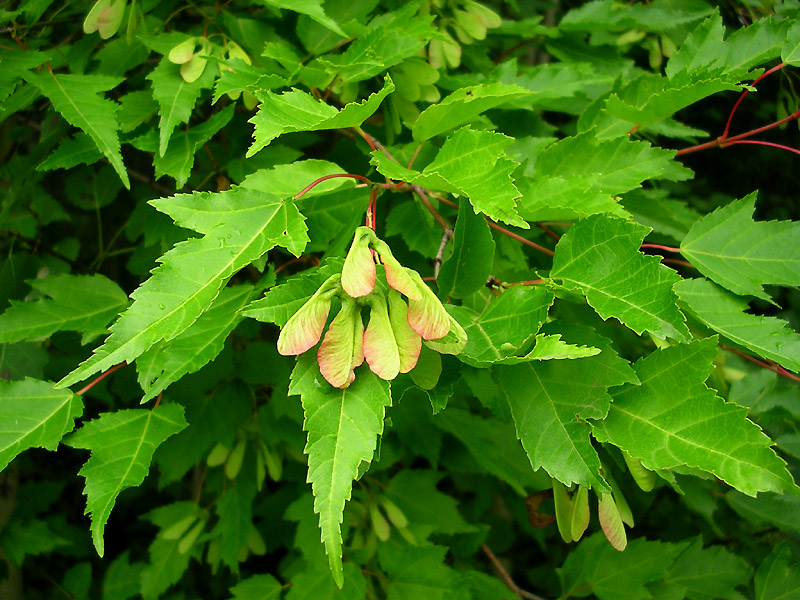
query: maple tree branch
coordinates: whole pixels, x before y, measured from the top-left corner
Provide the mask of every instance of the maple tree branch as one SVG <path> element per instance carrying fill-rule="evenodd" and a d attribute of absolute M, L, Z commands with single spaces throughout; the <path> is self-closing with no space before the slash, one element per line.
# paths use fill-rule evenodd
<path fill-rule="evenodd" d="M 438 276 L 443 259 L 444 252 L 447 242 L 453 238 L 453 229 L 447 227 L 444 231 L 439 248 L 436 255 L 434 259 L 434 280 L 438 279 Z"/>
<path fill-rule="evenodd" d="M 543 598 L 530 592 L 525 591 L 517 585 L 492 551 L 485 543 L 482 543 L 481 548 L 484 553 L 489 559 L 509 589 L 518 596 L 530 600 L 544 600 Z"/>
<path fill-rule="evenodd" d="M 734 105 L 729 115 L 725 128 L 721 137 L 723 138 L 727 138 L 732 120 L 740 104 L 748 94 L 750 90 L 744 89 L 737 101 Z M 781 62 L 780 64 L 766 71 L 753 82 L 750 86 L 754 86 L 767 76 L 783 68 L 785 64 Z"/>
<path fill-rule="evenodd" d="M 363 176 L 355 174 L 342 173 L 340 174 L 333 174 L 324 176 L 317 179 L 295 195 L 294 198 L 298 199 L 304 195 L 314 187 L 324 181 L 335 178 L 353 178 L 362 181 L 371 186 L 376 185 L 371 180 Z"/>
<path fill-rule="evenodd" d="M 670 252 L 677 253 L 681 252 L 680 248 L 656 244 L 644 243 L 640 245 L 640 248 L 647 248 L 658 249 Z"/>
<path fill-rule="evenodd" d="M 438 224 L 442 227 L 443 231 L 452 230 L 452 228 L 447 221 L 433 206 L 427 194 L 427 190 L 417 185 L 410 185 L 408 188 L 418 196 L 427 210 L 431 213 Z"/>

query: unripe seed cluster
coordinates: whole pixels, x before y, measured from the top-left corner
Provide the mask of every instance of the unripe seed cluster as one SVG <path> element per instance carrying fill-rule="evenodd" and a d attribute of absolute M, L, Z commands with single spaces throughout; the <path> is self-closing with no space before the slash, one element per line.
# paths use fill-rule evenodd
<path fill-rule="evenodd" d="M 386 380 L 392 380 L 400 373 L 408 373 L 417 363 L 423 341 L 449 339 L 447 344 L 428 344 L 438 351 L 457 354 L 466 342 L 466 332 L 445 310 L 440 301 L 414 270 L 403 267 L 392 254 L 389 246 L 368 227 L 358 227 L 341 273 L 331 276 L 303 306 L 285 323 L 278 340 L 278 352 L 284 355 L 300 355 L 319 343 L 329 314 L 333 298 L 339 297 L 341 308 L 331 323 L 317 352 L 321 375 L 334 387 L 345 388 L 355 380 L 355 369 L 365 361 L 376 375 Z M 377 274 L 376 259 L 382 264 L 388 288 L 376 285 Z M 364 327 L 362 309 L 370 308 L 368 326 Z"/>

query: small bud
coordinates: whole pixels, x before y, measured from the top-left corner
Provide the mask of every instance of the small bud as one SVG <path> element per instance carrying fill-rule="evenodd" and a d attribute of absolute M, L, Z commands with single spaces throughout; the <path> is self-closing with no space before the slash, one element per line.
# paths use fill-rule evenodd
<path fill-rule="evenodd" d="M 408 324 L 427 341 L 444 337 L 451 330 L 450 317 L 439 300 L 433 292 L 422 280 L 418 273 L 406 268 L 407 273 L 413 278 L 422 297 L 421 300 L 409 299 Z"/>
<path fill-rule="evenodd" d="M 283 327 L 278 339 L 277 350 L 282 355 L 299 355 L 316 345 L 320 338 L 329 313 L 332 297 L 338 288 L 340 275 L 336 274 L 327 279 L 313 296 L 295 313 Z"/>
<path fill-rule="evenodd" d="M 390 290 L 388 296 L 389 318 L 399 354 L 400 361 L 399 372 L 406 373 L 412 370 L 417 363 L 422 345 L 422 337 L 409 326 L 407 318 L 408 307 L 396 290 Z"/>
<path fill-rule="evenodd" d="M 362 226 L 356 229 L 355 235 L 343 267 L 341 284 L 346 293 L 354 298 L 366 296 L 375 288 L 376 268 L 369 245 L 376 239 L 374 233 L 370 228 Z"/>
<path fill-rule="evenodd" d="M 343 298 L 341 309 L 332 322 L 318 351 L 318 362 L 322 376 L 333 386 L 339 388 L 347 388 L 355 377 L 354 368 L 363 362 L 363 357 L 361 345 L 364 330 L 359 307 L 351 298 Z"/>
<path fill-rule="evenodd" d="M 388 313 L 386 297 L 381 293 L 375 293 L 370 298 L 370 320 L 364 335 L 363 346 L 364 356 L 372 371 L 384 380 L 392 380 L 399 374 L 401 361 L 399 350 Z"/>

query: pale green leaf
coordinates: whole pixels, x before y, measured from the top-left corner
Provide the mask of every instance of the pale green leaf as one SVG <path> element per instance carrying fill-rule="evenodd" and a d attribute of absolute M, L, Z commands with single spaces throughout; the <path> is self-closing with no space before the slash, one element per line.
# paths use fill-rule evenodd
<path fill-rule="evenodd" d="M 800 224 L 790 221 L 753 221 L 752 216 L 755 206 L 756 192 L 718 209 L 698 220 L 681 243 L 681 252 L 700 272 L 719 284 L 737 294 L 750 295 L 769 300 L 762 286 L 766 284 L 793 286 L 800 284 Z"/>
<path fill-rule="evenodd" d="M 610 0 L 596 0 L 579 5 L 568 12 L 561 21 L 560 28 L 565 30 L 590 31 L 617 31 L 635 28 L 651 31 L 660 31 L 696 21 L 708 15 L 712 10 L 704 3 L 691 3 L 679 4 L 667 2 L 644 5 L 622 5 Z"/>
<path fill-rule="evenodd" d="M 182 188 L 189 177 L 194 163 L 194 156 L 198 149 L 211 139 L 216 133 L 226 126 L 233 116 L 235 105 L 231 104 L 223 110 L 216 113 L 205 122 L 195 126 L 188 130 L 181 131 L 171 136 L 169 145 L 165 153 L 155 154 L 154 163 L 157 178 L 167 174 L 174 178 L 178 189 Z"/>
<path fill-rule="evenodd" d="M 164 56 L 154 70 L 146 77 L 151 81 L 153 89 L 152 97 L 158 102 L 160 109 L 158 154 L 164 157 L 173 131 L 177 125 L 189 122 L 194 106 L 204 87 L 208 87 L 213 80 L 212 69 L 206 68 L 204 75 L 191 83 L 187 83 L 180 74 L 180 66 L 169 61 L 168 57 Z"/>
<path fill-rule="evenodd" d="M 180 225 L 206 235 L 201 238 L 193 238 L 178 244 L 158 260 L 163 263 L 152 272 L 152 276 L 132 294 L 134 302 L 111 328 L 111 334 L 89 359 L 62 380 L 58 385 L 65 387 L 123 361 L 131 361 L 162 340 L 168 341 L 181 334 L 210 306 L 227 280 L 236 272 L 279 243 L 298 256 L 307 242 L 303 220 L 293 203 L 270 195 L 236 187 L 228 192 L 187 194 L 150 201 L 157 209 L 168 214 Z"/>
<path fill-rule="evenodd" d="M 122 82 L 122 78 L 99 75 L 54 74 L 48 71 L 36 72 L 28 72 L 25 77 L 26 81 L 36 86 L 51 102 L 56 110 L 72 125 L 79 128 L 92 138 L 97 147 L 110 162 L 127 189 L 130 184 L 127 172 L 123 164 L 117 132 L 119 128 L 116 115 L 119 105 L 99 95 L 116 87 Z"/>
<path fill-rule="evenodd" d="M 322 5 L 322 0 L 259 0 L 264 4 L 278 8 L 287 9 L 299 13 L 307 15 L 321 25 L 343 37 L 348 36 L 336 22 L 327 15 Z"/>
<path fill-rule="evenodd" d="M 231 600 L 277 600 L 280 598 L 283 588 L 279 581 L 272 576 L 266 575 L 255 575 L 243 580 L 229 590 L 233 595 Z"/>
<path fill-rule="evenodd" d="M 308 93 L 295 89 L 279 95 L 269 91 L 256 94 L 261 103 L 255 116 L 249 121 L 255 125 L 254 141 L 248 150 L 246 156 L 250 157 L 266 146 L 279 135 L 292 132 L 337 129 L 359 126 L 377 110 L 383 99 L 395 89 L 391 78 L 387 75 L 382 89 L 360 103 L 354 102 L 347 105 L 340 110 L 315 98 Z"/>
<path fill-rule="evenodd" d="M 485 111 L 516 99 L 527 96 L 532 93 L 520 86 L 500 83 L 482 84 L 461 88 L 452 93 L 438 103 L 430 106 L 421 113 L 415 122 L 412 131 L 414 139 L 419 142 L 427 140 L 437 135 L 451 130 L 471 120 Z"/>
<path fill-rule="evenodd" d="M 533 93 L 514 101 L 515 105 L 519 104 L 535 107 L 541 107 L 557 111 L 565 98 L 573 97 L 579 94 L 595 96 L 601 88 L 609 89 L 614 80 L 610 73 L 596 69 L 594 65 L 586 62 L 550 63 L 536 66 L 518 65 L 515 59 L 504 63 L 497 68 L 496 73 L 499 81 L 506 84 L 515 84 Z"/>
<path fill-rule="evenodd" d="M 602 419 L 607 414 L 611 398 L 607 392 L 607 388 L 636 380 L 629 366 L 611 350 L 609 341 L 591 331 L 565 327 L 568 339 L 601 348 L 602 352 L 595 356 L 573 360 L 534 362 L 496 368 L 497 378 L 510 406 L 517 433 L 534 470 L 544 467 L 548 474 L 566 485 L 577 483 L 600 490 L 610 490 L 600 473 L 600 460 L 590 440 L 590 428 L 585 418 Z"/>
<path fill-rule="evenodd" d="M 315 498 L 314 509 L 320 516 L 320 526 L 334 579 L 341 588 L 343 582 L 341 525 L 345 502 L 350 498 L 353 480 L 357 478 L 361 464 L 372 462 L 378 436 L 383 433 L 385 409 L 391 404 L 389 385 L 363 366 L 357 370 L 355 381 L 345 390 L 331 388 L 322 380 L 314 353 L 308 353 L 300 357 L 292 375 L 289 394 L 300 395 L 305 415 L 304 429 L 309 433 L 305 451 L 308 456 L 308 480 L 311 484 Z"/>
<path fill-rule="evenodd" d="M 452 240 L 452 252 L 442 265 L 436 281 L 442 298 L 452 297 L 462 298 L 482 288 L 486 283 L 492 269 L 495 245 L 491 232 L 484 218 L 476 214 L 467 202 L 461 202 Z"/>
<path fill-rule="evenodd" d="M 789 543 L 784 543 L 774 548 L 770 555 L 763 560 L 757 570 L 754 578 L 755 600 L 800 600 L 800 570 Z"/>
<path fill-rule="evenodd" d="M 678 309 L 672 286 L 681 279 L 675 272 L 659 263 L 661 258 L 642 254 L 638 250 L 649 228 L 630 221 L 602 215 L 595 215 L 577 222 L 560 240 L 556 248 L 550 277 L 569 291 L 582 293 L 590 304 L 604 320 L 613 317 L 639 334 L 646 330 L 661 338 L 687 339 L 688 334 L 683 315 Z"/>
<path fill-rule="evenodd" d="M 744 493 L 753 496 L 760 491 L 795 492 L 797 488 L 783 461 L 771 448 L 772 442 L 757 425 L 748 420 L 746 408 L 722 400 L 704 383 L 712 369 L 718 341 L 713 337 L 691 343 L 658 350 L 637 362 L 635 366 L 641 385 L 624 387 L 612 393 L 614 401 L 607 417 L 593 425 L 595 437 L 600 441 L 609 442 L 629 452 L 651 470 L 670 469 L 686 466 L 707 471 Z"/>
<path fill-rule="evenodd" d="M 528 221 L 547 221 L 572 220 L 599 213 L 611 213 L 623 217 L 628 215 L 612 194 L 601 191 L 597 186 L 597 174 L 592 174 L 565 176 L 545 176 L 522 180 L 519 184 L 522 195 L 517 204 L 519 214 Z"/>
<path fill-rule="evenodd" d="M 75 275 L 63 274 L 28 281 L 31 287 L 43 296 L 37 300 L 29 302 L 14 302 L 0 317 L 0 343 L 4 343 L 45 338 L 57 331 L 69 330 L 83 332 L 84 338 L 88 339 L 104 332 L 109 321 L 128 304 L 127 297 L 117 284 L 101 275 Z"/>
<path fill-rule="evenodd" d="M 492 219 L 525 228 L 530 227 L 516 212 L 516 199 L 521 195 L 510 175 L 519 165 L 505 154 L 513 139 L 502 134 L 486 131 L 477 131 L 465 126 L 448 138 L 434 159 L 420 172 L 408 169 L 392 161 L 381 152 L 373 152 L 371 162 L 386 177 L 421 186 L 427 189 L 447 192 L 467 197 L 475 210 L 483 213 Z"/>
<path fill-rule="evenodd" d="M 682 549 L 682 545 L 648 541 L 643 538 L 631 540 L 624 552 L 617 551 L 609 544 L 602 533 L 598 532 L 580 542 L 575 550 L 569 554 L 562 568 L 556 570 L 562 585 L 562 598 L 580 594 L 593 594 L 600 600 L 645 600 L 653 597 L 645 584 L 662 581 L 665 577 L 672 563 Z"/>
<path fill-rule="evenodd" d="M 137 359 L 137 369 L 139 376 L 139 382 L 145 392 L 142 403 L 155 397 L 171 384 L 187 374 L 195 372 L 216 357 L 222 349 L 225 341 L 230 333 L 243 317 L 239 312 L 248 301 L 253 290 L 248 284 L 223 289 L 206 312 L 201 315 L 188 329 L 168 342 L 160 341 Z"/>
<path fill-rule="evenodd" d="M 28 378 L 22 381 L 8 381 L 0 378 L 0 472 L 4 469 L 14 457 L 28 448 L 39 447 L 54 450 L 63 436 L 73 429 L 75 419 L 81 416 L 83 409 L 81 398 L 67 390 L 57 390 L 48 382 Z"/>
<path fill-rule="evenodd" d="M 682 303 L 688 308 L 688 312 L 712 329 L 737 344 L 754 352 L 761 357 L 771 360 L 795 372 L 800 371 L 800 335 L 788 327 L 788 323 L 778 318 L 753 315 L 745 312 L 750 308 L 745 300 L 728 292 L 715 284 L 705 279 L 687 279 L 677 283 L 674 289 Z"/>
<path fill-rule="evenodd" d="M 187 426 L 182 407 L 176 404 L 169 404 L 156 407 L 152 410 L 136 409 L 105 413 L 99 418 L 88 422 L 64 442 L 73 447 L 90 450 L 92 454 L 78 474 L 86 478 L 84 492 L 87 497 L 86 513 L 91 515 L 92 540 L 99 555 L 104 556 L 104 528 L 117 497 L 124 489 L 140 485 L 148 473 L 154 451 L 168 437 L 177 433 Z"/>

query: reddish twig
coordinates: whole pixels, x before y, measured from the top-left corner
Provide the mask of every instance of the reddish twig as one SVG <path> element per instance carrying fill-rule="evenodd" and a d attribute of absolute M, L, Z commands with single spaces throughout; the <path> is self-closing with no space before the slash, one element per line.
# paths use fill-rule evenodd
<path fill-rule="evenodd" d="M 730 146 L 740 144 L 746 144 L 761 145 L 766 146 L 773 147 L 791 152 L 800 155 L 800 150 L 784 145 L 771 142 L 755 140 L 738 140 L 727 143 L 726 146 Z"/>
<path fill-rule="evenodd" d="M 536 280 L 531 280 L 516 282 L 506 283 L 503 285 L 510 286 L 516 286 L 520 285 L 525 286 L 538 285 L 543 283 L 547 280 L 541 279 L 534 279 Z"/>
<path fill-rule="evenodd" d="M 781 366 L 772 361 L 763 361 L 747 354 L 735 348 L 723 344 L 719 344 L 720 348 L 733 353 L 748 361 L 758 365 L 777 374 L 796 382 L 800 382 L 800 377 L 791 373 Z"/>
<path fill-rule="evenodd" d="M 745 89 L 740 96 L 730 112 L 725 128 L 721 137 L 724 139 L 728 137 L 731 123 L 734 116 L 740 104 L 748 94 L 749 90 Z M 750 86 L 754 86 L 767 76 L 781 69 L 785 66 L 782 62 L 780 64 L 768 70 L 756 79 Z"/>
<path fill-rule="evenodd" d="M 428 197 L 426 190 L 416 185 L 412 185 L 408 188 L 415 193 L 419 197 L 423 204 L 444 231 L 452 229 L 450 225 L 447 221 L 433 206 Z"/>
<path fill-rule="evenodd" d="M 83 388 L 75 393 L 78 395 L 83 395 L 98 383 L 115 371 L 124 366 L 127 365 L 127 362 L 123 362 L 112 367 L 97 377 Z"/>
<path fill-rule="evenodd" d="M 487 545 L 483 542 L 481 548 L 510 590 L 519 597 L 529 600 L 545 600 L 539 596 L 524 590 L 517 585 L 495 555 Z"/>
<path fill-rule="evenodd" d="M 639 248 L 647 248 L 658 249 L 670 252 L 681 253 L 679 248 L 667 246 L 656 244 L 643 243 Z"/>
<path fill-rule="evenodd" d="M 538 227 L 548 235 L 552 239 L 557 242 L 559 241 L 561 236 L 553 231 L 543 223 L 537 222 L 536 225 Z"/>
<path fill-rule="evenodd" d="M 319 178 L 307 186 L 293 197 L 297 200 L 304 195 L 314 187 L 324 181 L 335 178 L 353 178 L 362 181 L 371 186 L 375 184 L 370 180 L 363 176 L 355 174 L 331 174 Z"/>

